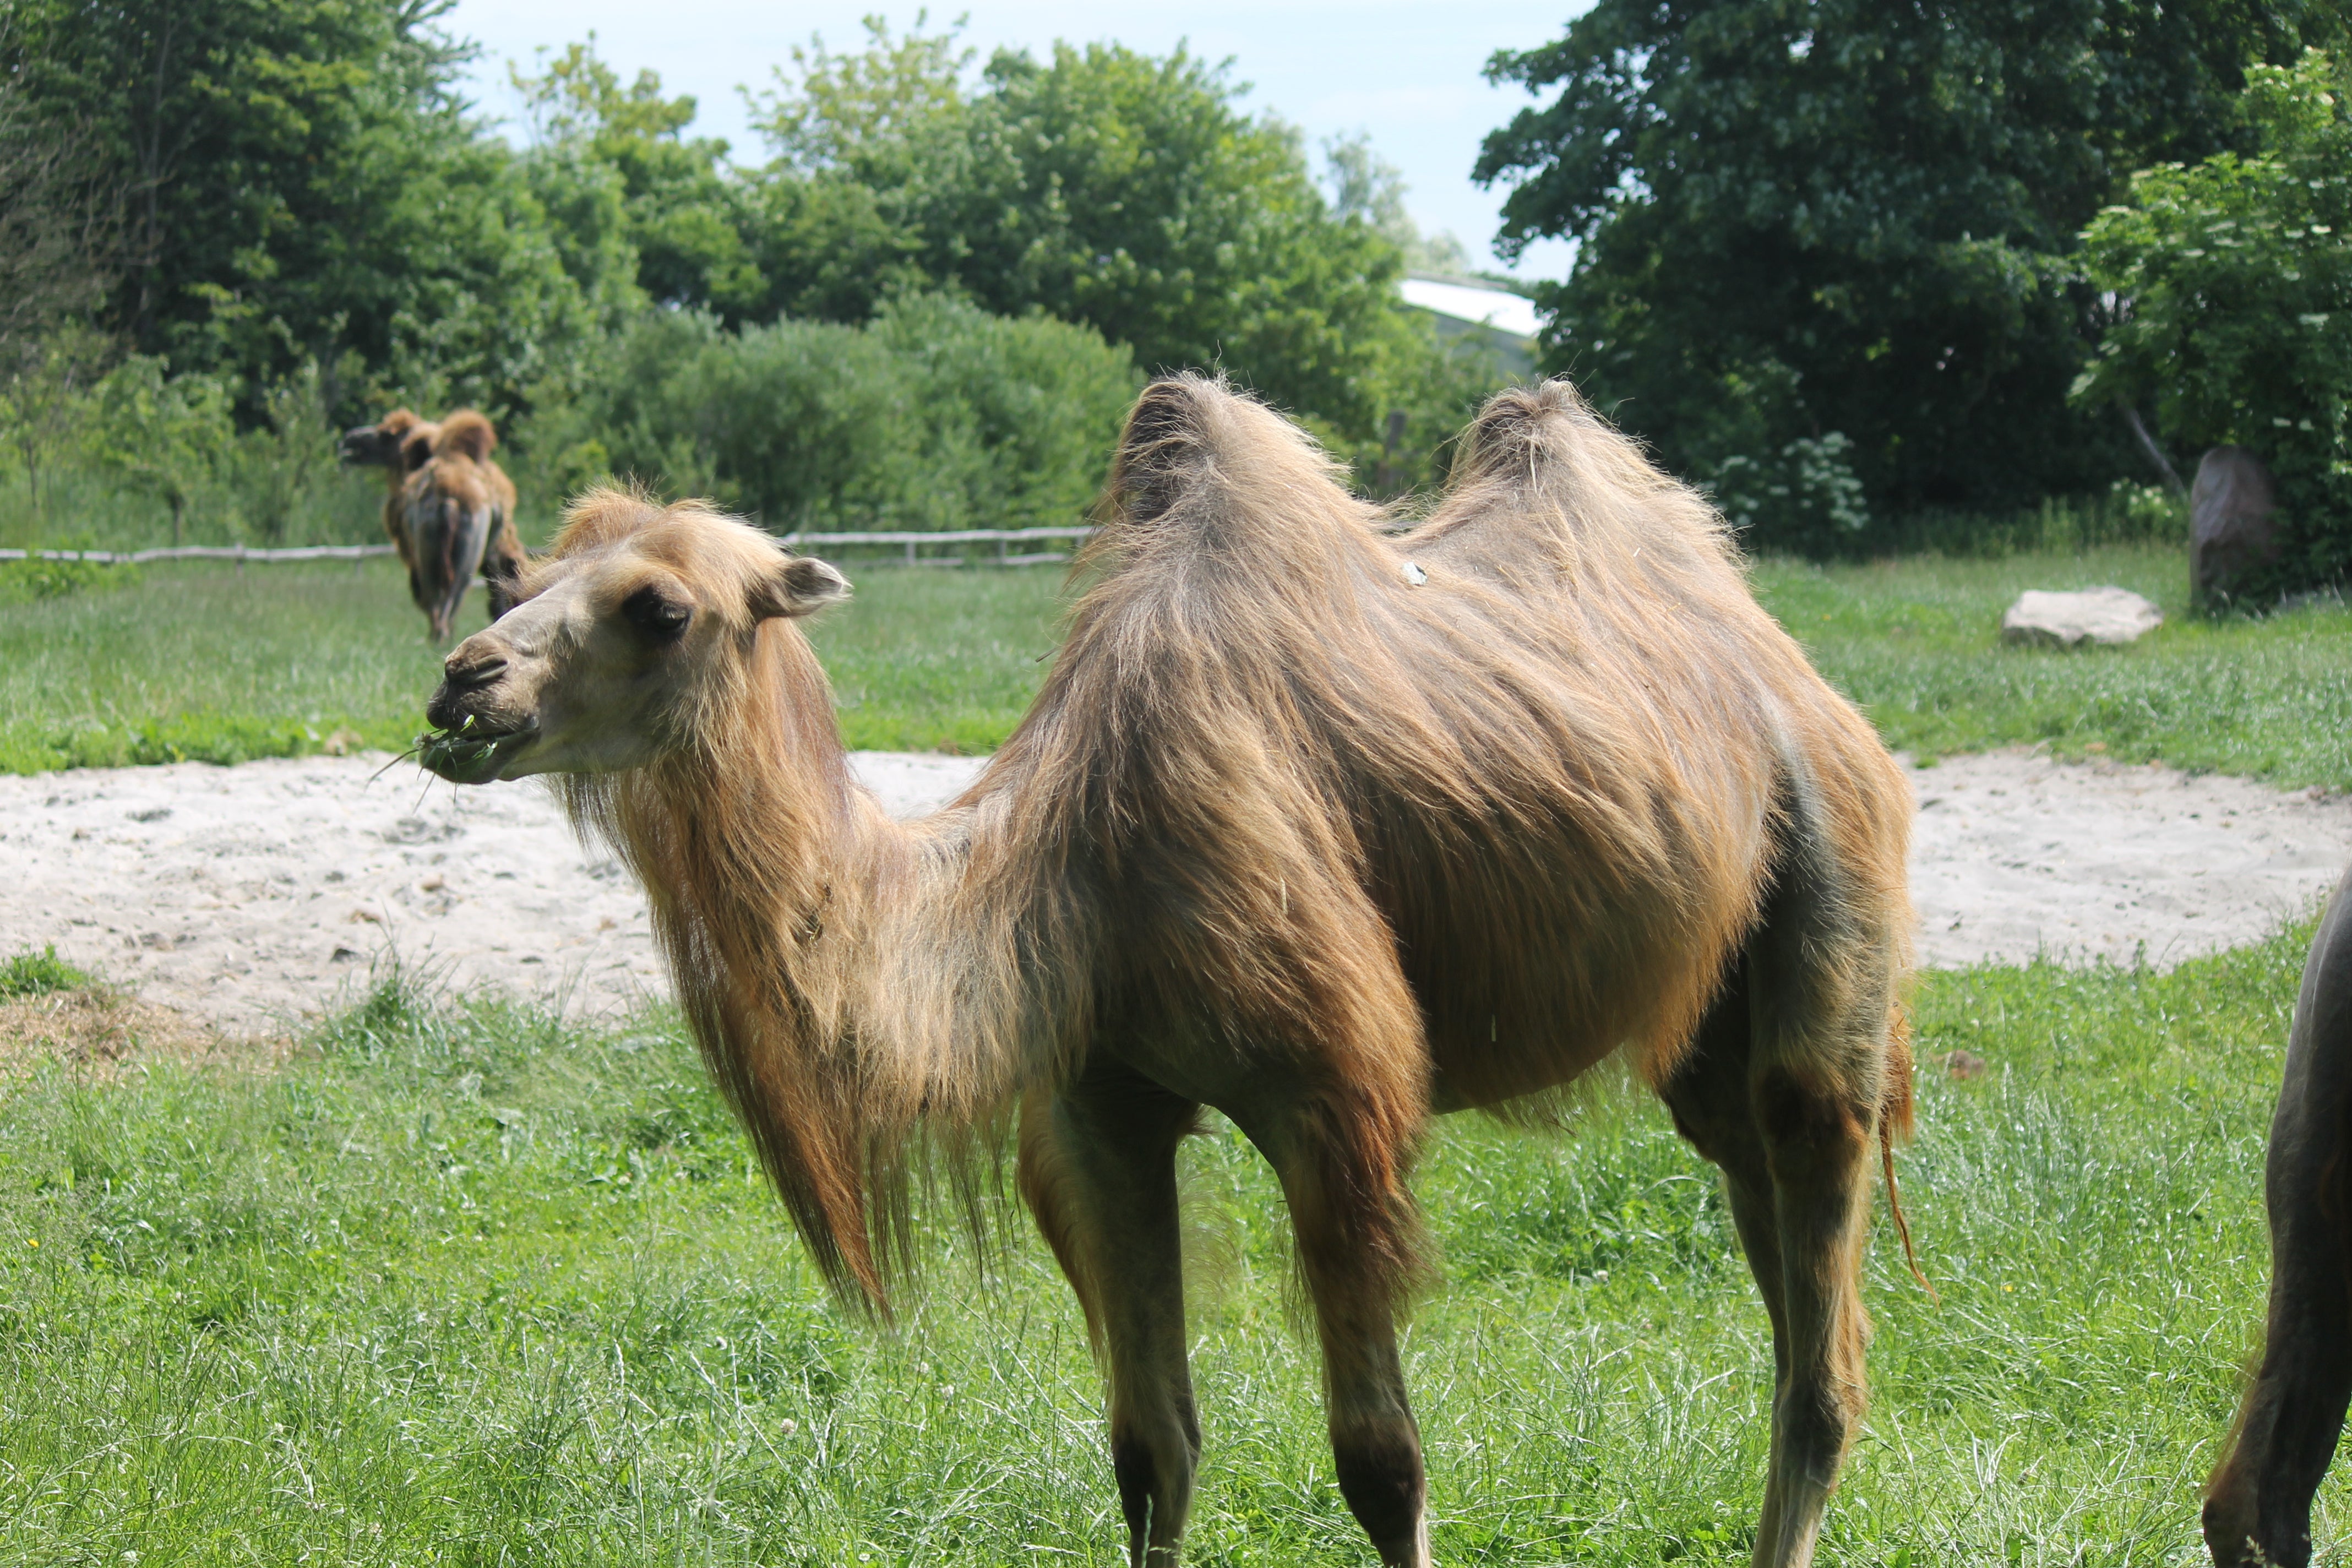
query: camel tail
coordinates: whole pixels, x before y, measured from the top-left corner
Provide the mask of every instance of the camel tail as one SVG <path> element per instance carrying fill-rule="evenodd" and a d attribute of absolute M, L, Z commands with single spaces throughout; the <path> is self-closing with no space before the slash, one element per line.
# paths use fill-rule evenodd
<path fill-rule="evenodd" d="M 1921 1268 L 1906 1217 L 1901 1206 L 1892 1155 L 1894 1127 L 1891 1120 L 1882 1117 L 1880 1128 L 1882 1163 L 1892 1217 L 1910 1270 L 1917 1283 L 1933 1302 L 1940 1303 L 1940 1296 Z"/>

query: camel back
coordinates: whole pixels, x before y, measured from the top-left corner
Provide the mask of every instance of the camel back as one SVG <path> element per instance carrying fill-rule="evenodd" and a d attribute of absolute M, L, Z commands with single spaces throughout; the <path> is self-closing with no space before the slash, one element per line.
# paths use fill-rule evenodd
<path fill-rule="evenodd" d="M 1034 710 L 974 792 L 1014 791 L 1010 821 L 1095 931 L 1097 1013 L 1135 1028 L 1237 1030 L 1250 1048 L 1307 1050 L 1308 1070 L 1375 1086 L 1403 1124 L 1433 1104 L 1498 1106 L 1558 1086 L 1622 1046 L 1654 1082 L 1669 1072 L 1788 858 L 1801 854 L 1861 936 L 1900 948 L 1909 926 L 1903 869 L 1908 793 L 1876 737 L 1753 601 L 1720 524 L 1700 499 L 1658 472 L 1560 383 L 1497 397 L 1478 421 L 1453 491 L 1426 524 L 1402 537 L 1334 482 L 1330 463 L 1296 426 L 1213 382 L 1186 377 L 1155 384 L 1132 414 L 1069 637 Z"/>

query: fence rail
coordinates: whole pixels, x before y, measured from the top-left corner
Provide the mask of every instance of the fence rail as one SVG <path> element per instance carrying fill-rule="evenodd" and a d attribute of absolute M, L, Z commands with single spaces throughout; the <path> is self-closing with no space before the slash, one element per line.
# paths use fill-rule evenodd
<path fill-rule="evenodd" d="M 327 560 L 359 560 L 394 553 L 390 544 L 310 546 L 272 549 L 250 549 L 241 546 L 180 546 L 130 552 L 0 549 L 0 561 L 28 560 L 76 561 L 110 564 L 138 564 L 164 560 L 206 559 L 267 563 Z"/>
<path fill-rule="evenodd" d="M 797 549 L 840 547 L 897 547 L 903 550 L 905 564 L 958 566 L 968 558 L 959 555 L 923 557 L 918 553 L 922 545 L 993 544 L 997 547 L 992 563 L 1003 566 L 1056 563 L 1069 559 L 1066 551 L 1030 551 L 1014 553 L 1011 547 L 1017 544 L 1084 541 L 1097 531 L 1091 526 L 1074 526 L 999 530 L 835 531 L 790 532 L 782 537 L 787 546 Z"/>
<path fill-rule="evenodd" d="M 784 544 L 796 549 L 835 547 L 896 547 L 903 550 L 908 563 L 961 564 L 963 556 L 921 558 L 919 550 L 925 545 L 995 544 L 994 563 L 1007 566 L 1057 563 L 1067 559 L 1066 552 L 1012 550 L 1014 545 L 1083 541 L 1097 531 L 1090 526 L 998 530 L 838 531 L 792 532 L 782 536 Z M 172 560 L 227 560 L 239 563 L 341 560 L 358 561 L 394 553 L 389 543 L 253 549 L 243 546 L 178 546 L 131 552 L 0 549 L 0 561 L 43 560 L 73 561 L 109 564 L 136 564 Z"/>

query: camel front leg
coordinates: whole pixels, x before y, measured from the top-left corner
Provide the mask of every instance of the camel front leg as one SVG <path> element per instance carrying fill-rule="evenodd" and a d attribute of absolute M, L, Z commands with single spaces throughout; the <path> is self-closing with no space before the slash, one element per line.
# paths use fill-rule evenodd
<path fill-rule="evenodd" d="M 1402 1150 L 1381 1150 L 1345 1103 L 1320 1105 L 1304 1101 L 1237 1122 L 1276 1167 L 1290 1209 L 1301 1270 L 1313 1302 L 1324 1367 L 1328 1426 L 1339 1490 L 1387 1568 L 1431 1568 L 1425 1475 L 1418 1430 L 1405 1387 L 1395 1324 L 1417 1252 L 1414 1217 L 1403 1187 Z"/>
<path fill-rule="evenodd" d="M 1109 1385 L 1109 1447 L 1129 1538 L 1129 1568 L 1174 1568 L 1189 1509 L 1201 1438 L 1187 1363 L 1175 1152 L 1194 1124 L 1199 1107 L 1122 1067 L 1099 1062 L 1066 1090 L 1032 1095 L 1023 1108 L 1019 1172 L 1022 1192 L 1079 1299 Z"/>

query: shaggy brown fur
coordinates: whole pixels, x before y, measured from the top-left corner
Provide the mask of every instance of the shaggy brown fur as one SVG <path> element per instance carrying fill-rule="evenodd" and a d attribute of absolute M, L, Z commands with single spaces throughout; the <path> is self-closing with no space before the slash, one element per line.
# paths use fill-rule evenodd
<path fill-rule="evenodd" d="M 487 582 L 493 621 L 509 609 L 524 559 L 515 531 L 516 489 L 491 457 L 497 439 L 491 422 L 475 410 L 457 410 L 435 426 L 419 426 L 404 437 L 404 477 L 398 500 L 403 526 L 412 545 L 407 556 L 413 600 L 426 613 L 435 642 L 446 640 L 465 592 L 478 570 Z"/>
<path fill-rule="evenodd" d="M 1149 388 L 1131 416 L 1071 633 L 1030 715 L 963 798 L 923 823 L 895 824 L 849 779 L 822 670 L 793 619 L 846 594 L 839 574 L 708 510 L 608 491 L 584 498 L 513 614 L 454 651 L 430 717 L 471 740 L 435 756 L 461 783 L 557 772 L 575 819 L 609 836 L 646 883 L 681 998 L 707 1057 L 827 1273 L 880 1301 L 890 1266 L 896 1184 L 920 1131 L 971 1137 L 1018 1102 L 1021 1188 L 1080 1298 L 1109 1375 L 1111 1450 L 1136 1565 L 1174 1563 L 1201 1441 L 1186 1363 L 1173 1153 L 1204 1105 L 1225 1111 L 1278 1171 L 1323 1346 L 1336 1479 L 1388 1564 L 1428 1564 L 1423 1469 L 1394 1328 L 1423 1256 L 1406 1178 L 1431 1114 L 1474 1106 L 1507 1111 L 1622 1049 L 1716 1163 L 1775 1332 L 1779 1383 L 1758 1563 L 1806 1563 L 1863 1398 L 1865 1323 L 1857 1284 L 1873 1154 L 1910 1114 L 1898 988 L 1906 960 L 1908 791 L 1873 732 L 1753 602 L 1716 518 L 1558 384 L 1496 397 L 1472 431 L 1454 490 L 1426 525 L 1392 539 L 1297 428 L 1215 384 L 1181 377 Z"/>

